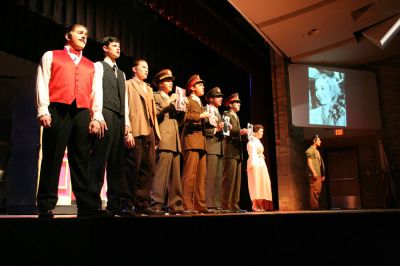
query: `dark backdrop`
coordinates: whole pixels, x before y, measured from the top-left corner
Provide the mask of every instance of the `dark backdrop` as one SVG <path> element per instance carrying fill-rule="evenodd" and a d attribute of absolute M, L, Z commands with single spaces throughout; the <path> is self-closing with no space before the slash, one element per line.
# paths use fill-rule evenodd
<path fill-rule="evenodd" d="M 148 83 L 156 73 L 163 68 L 170 68 L 176 77 L 175 84 L 183 87 L 191 74 L 198 74 L 205 80 L 206 90 L 218 85 L 226 96 L 238 91 L 242 102 L 242 109 L 239 114 L 242 122 L 242 127 L 246 127 L 247 122 L 263 124 L 266 128 L 265 148 L 269 156 L 269 164 L 274 194 L 275 208 L 277 208 L 276 170 L 270 69 L 269 68 L 269 48 L 253 30 L 248 28 L 234 9 L 225 1 L 189 1 L 172 0 L 168 1 L 143 1 L 135 0 L 129 1 L 115 0 L 111 6 L 108 1 L 44 1 L 17 0 L 5 2 L 0 19 L 6 40 L 1 43 L 1 50 L 36 63 L 47 50 L 61 49 L 65 43 L 64 34 L 65 27 L 75 23 L 82 23 L 88 27 L 90 38 L 83 54 L 93 61 L 103 60 L 103 56 L 100 41 L 105 35 L 113 35 L 121 40 L 122 55 L 118 62 L 119 67 L 125 72 L 128 78 L 132 77 L 131 68 L 134 58 L 143 58 L 148 61 L 150 69 Z M 18 202 L 22 205 L 20 209 L 34 209 L 34 200 L 37 172 L 29 166 L 22 171 L 14 171 L 15 175 L 8 175 L 9 191 L 14 191 L 21 187 L 21 180 L 29 193 L 20 194 L 8 193 L 9 201 L 14 202 L 13 209 L 19 209 Z M 26 164 L 21 158 L 27 158 L 32 165 L 37 164 L 37 151 L 24 152 L 11 149 L 11 162 L 9 172 Z M 30 136 L 38 136 L 38 127 L 33 123 L 26 123 L 28 127 L 26 133 L 14 131 L 10 139 L 22 138 L 31 140 L 33 147 L 38 147 L 39 138 Z M 14 112 L 13 123 L 18 124 L 27 119 L 35 120 L 34 96 L 29 102 L 24 102 L 24 106 L 30 106 L 31 114 Z M 242 208 L 250 208 L 249 203 L 244 163 L 243 167 Z M 33 95 L 34 83 L 24 87 L 28 95 Z"/>

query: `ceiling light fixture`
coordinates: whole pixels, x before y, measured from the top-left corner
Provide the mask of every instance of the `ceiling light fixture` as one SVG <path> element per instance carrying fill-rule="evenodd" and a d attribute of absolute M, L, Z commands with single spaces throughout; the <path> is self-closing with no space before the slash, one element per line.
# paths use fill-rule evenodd
<path fill-rule="evenodd" d="M 312 29 L 306 33 L 308 34 L 306 35 L 311 36 L 318 35 L 320 33 L 320 29 Z"/>

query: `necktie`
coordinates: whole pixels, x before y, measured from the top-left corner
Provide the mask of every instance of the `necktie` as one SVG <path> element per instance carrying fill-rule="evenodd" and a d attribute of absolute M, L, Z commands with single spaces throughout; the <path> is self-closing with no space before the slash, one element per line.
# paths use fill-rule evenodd
<path fill-rule="evenodd" d="M 117 67 L 115 63 L 113 66 L 114 67 L 112 67 L 116 77 L 117 77 Z"/>

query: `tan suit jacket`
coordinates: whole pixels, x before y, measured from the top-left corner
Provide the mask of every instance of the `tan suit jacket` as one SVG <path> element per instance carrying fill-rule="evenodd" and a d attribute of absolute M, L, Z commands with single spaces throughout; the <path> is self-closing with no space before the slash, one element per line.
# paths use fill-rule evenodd
<path fill-rule="evenodd" d="M 126 82 L 127 95 L 129 110 L 129 119 L 132 133 L 133 137 L 144 136 L 150 135 L 151 129 L 153 124 L 154 126 L 155 134 L 157 139 L 160 141 L 161 137 L 158 124 L 156 117 L 156 110 L 152 88 L 146 82 L 147 92 L 145 92 L 141 85 L 134 79 L 131 79 Z"/>

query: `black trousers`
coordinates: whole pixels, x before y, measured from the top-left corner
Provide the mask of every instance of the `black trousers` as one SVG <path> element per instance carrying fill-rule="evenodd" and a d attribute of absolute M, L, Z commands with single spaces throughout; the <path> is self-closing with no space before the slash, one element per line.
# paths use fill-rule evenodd
<path fill-rule="evenodd" d="M 107 174 L 107 209 L 117 211 L 120 207 L 120 198 L 121 194 L 124 162 L 123 163 L 124 149 L 124 134 L 125 128 L 123 116 L 111 110 L 104 108 L 103 111 L 103 115 L 108 128 L 103 138 L 100 139 L 93 135 L 92 143 L 91 156 L 89 171 L 90 183 L 90 190 L 92 193 L 98 204 L 98 208 L 101 209 L 101 191 L 104 181 L 105 171 Z"/>
<path fill-rule="evenodd" d="M 42 158 L 38 191 L 37 200 L 39 211 L 44 211 L 54 209 L 58 200 L 58 185 L 60 172 L 66 147 L 68 151 L 68 159 L 71 176 L 72 189 L 76 199 L 78 211 L 92 211 L 95 207 L 95 203 L 89 189 L 88 169 L 90 156 L 90 138 L 88 132 L 88 127 L 90 120 L 90 113 L 88 109 L 77 108 L 75 102 L 70 105 L 58 103 L 50 103 L 49 110 L 52 120 L 51 127 L 43 129 L 42 144 Z"/>
<path fill-rule="evenodd" d="M 130 149 L 126 148 L 125 160 L 124 179 L 126 183 L 125 187 L 125 192 L 122 199 L 124 207 L 134 207 L 138 210 L 144 209 L 150 207 L 150 189 L 154 179 L 155 159 L 155 139 L 154 128 L 149 135 L 143 136 L 135 137 L 135 147 Z"/>

